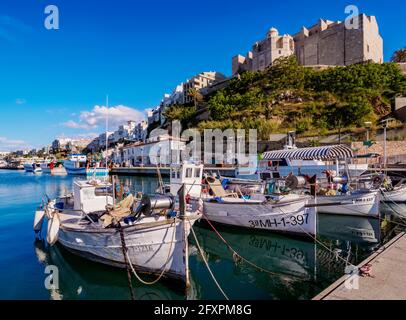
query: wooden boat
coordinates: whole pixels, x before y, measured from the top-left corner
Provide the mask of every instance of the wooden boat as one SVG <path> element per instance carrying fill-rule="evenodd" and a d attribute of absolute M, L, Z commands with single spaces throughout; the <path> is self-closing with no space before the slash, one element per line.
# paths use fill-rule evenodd
<path fill-rule="evenodd" d="M 319 213 L 346 215 L 370 217 L 379 217 L 379 208 L 380 196 L 378 191 L 358 190 L 347 194 L 329 196 L 326 195 L 322 196 L 318 195 L 313 201 L 313 203 L 317 203 L 317 209 Z"/>
<path fill-rule="evenodd" d="M 75 181 L 73 194 L 51 201 L 44 206 L 43 213 L 48 220 L 47 240 L 49 244 L 59 243 L 71 252 L 90 260 L 114 266 L 131 268 L 134 273 L 139 272 L 153 274 L 179 280 L 188 283 L 188 260 L 187 239 L 192 225 L 199 218 L 203 209 L 201 204 L 186 205 L 184 199 L 184 187 L 178 196 L 178 200 L 171 196 L 157 195 L 150 197 L 146 195 L 136 199 L 131 195 L 118 204 L 113 205 L 113 197 L 107 192 L 112 186 L 106 183 L 91 181 Z M 39 230 L 38 223 L 42 212 L 38 209 L 35 219 L 34 229 Z"/>
<path fill-rule="evenodd" d="M 406 202 L 406 186 L 405 184 L 401 184 L 399 185 L 389 189 L 385 188 L 380 188 L 382 196 L 381 198 L 383 202 L 389 202 L 402 203 Z"/>

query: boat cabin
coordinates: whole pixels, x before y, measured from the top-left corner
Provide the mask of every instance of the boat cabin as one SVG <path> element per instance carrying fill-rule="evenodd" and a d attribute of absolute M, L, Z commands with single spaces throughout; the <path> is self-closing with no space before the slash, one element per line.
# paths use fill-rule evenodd
<path fill-rule="evenodd" d="M 198 165 L 193 163 L 184 163 L 181 165 L 172 165 L 170 173 L 170 193 L 175 196 L 184 183 L 187 189 L 187 193 L 192 197 L 200 197 L 202 188 L 203 168 L 204 167 L 202 164 Z"/>
<path fill-rule="evenodd" d="M 106 210 L 106 205 L 113 205 L 113 198 L 111 195 L 107 195 L 108 191 L 109 184 L 99 183 L 95 183 L 88 181 L 74 181 L 74 210 L 81 210 L 85 213 L 95 212 L 102 211 Z"/>

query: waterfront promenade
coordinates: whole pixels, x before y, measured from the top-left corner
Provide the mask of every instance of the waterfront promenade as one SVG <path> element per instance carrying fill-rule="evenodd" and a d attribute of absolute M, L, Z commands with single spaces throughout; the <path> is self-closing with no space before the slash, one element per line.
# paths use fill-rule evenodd
<path fill-rule="evenodd" d="M 406 300 L 406 233 L 402 232 L 388 243 L 380 248 L 380 249 L 365 260 L 358 266 L 360 268 L 370 264 L 370 276 L 359 277 L 358 289 L 354 289 L 350 290 L 346 288 L 345 282 L 348 278 L 348 275 L 342 277 L 322 292 L 312 299 L 315 300 Z"/>
<path fill-rule="evenodd" d="M 157 175 L 157 166 L 140 166 L 138 167 L 131 167 L 125 168 L 127 167 L 111 168 L 111 175 L 149 175 L 153 176 Z M 235 177 L 235 167 L 218 167 L 204 166 L 204 172 L 210 174 L 214 173 L 229 177 Z M 163 166 L 159 168 L 160 172 L 162 176 L 170 176 L 170 166 Z"/>

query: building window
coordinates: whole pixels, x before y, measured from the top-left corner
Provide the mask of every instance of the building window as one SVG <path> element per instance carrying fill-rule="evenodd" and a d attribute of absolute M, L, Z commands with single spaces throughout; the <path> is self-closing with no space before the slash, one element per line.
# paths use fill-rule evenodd
<path fill-rule="evenodd" d="M 279 54 L 281 55 L 282 54 L 282 50 L 279 50 Z"/>
<path fill-rule="evenodd" d="M 370 47 L 371 46 L 367 45 L 367 50 L 368 54 L 370 51 Z"/>

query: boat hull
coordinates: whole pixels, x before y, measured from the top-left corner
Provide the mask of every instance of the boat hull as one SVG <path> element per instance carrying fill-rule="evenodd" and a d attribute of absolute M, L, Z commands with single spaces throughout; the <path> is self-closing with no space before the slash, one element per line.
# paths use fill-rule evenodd
<path fill-rule="evenodd" d="M 34 164 L 24 164 L 24 169 L 26 172 L 37 173 L 42 171 L 40 167 L 34 166 L 32 165 Z"/>
<path fill-rule="evenodd" d="M 227 203 L 204 201 L 204 213 L 209 220 L 222 224 L 253 229 L 307 236 L 306 235 L 316 235 L 316 213 L 314 208 L 305 207 L 309 200 L 304 200 L 278 204 L 276 205 L 267 203 L 261 204 Z"/>
<path fill-rule="evenodd" d="M 393 188 L 395 189 L 391 191 L 385 191 L 383 190 L 381 191 L 382 195 L 382 202 L 406 202 L 406 186 L 401 186 L 397 188 Z"/>
<path fill-rule="evenodd" d="M 166 261 L 166 272 L 163 276 L 179 280 L 185 281 L 186 275 L 186 268 L 184 256 L 185 241 L 183 235 L 185 227 L 187 237 L 190 231 L 190 225 L 186 222 L 185 226 L 182 220 L 177 220 L 175 229 L 172 219 L 170 223 L 157 224 L 151 227 L 139 228 L 141 226 L 123 228 L 125 241 L 129 256 L 134 269 L 142 273 L 159 274 L 165 266 Z M 124 268 L 126 267 L 123 254 L 120 234 L 118 230 L 114 229 L 104 229 L 97 232 L 83 231 L 68 228 L 62 224 L 59 233 L 58 242 L 67 249 L 72 252 L 87 259 L 97 262 L 117 267 Z M 174 240 L 172 243 L 172 238 L 175 231 Z M 191 224 L 197 219 L 192 219 Z"/>
<path fill-rule="evenodd" d="M 317 199 L 312 201 L 318 204 L 317 211 L 320 213 L 342 215 L 360 216 L 371 217 L 379 218 L 379 206 L 380 198 L 378 192 L 367 192 L 363 193 L 355 193 L 351 195 L 329 196 L 317 196 Z"/>

